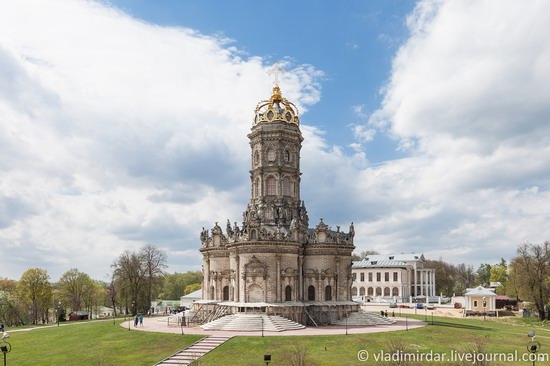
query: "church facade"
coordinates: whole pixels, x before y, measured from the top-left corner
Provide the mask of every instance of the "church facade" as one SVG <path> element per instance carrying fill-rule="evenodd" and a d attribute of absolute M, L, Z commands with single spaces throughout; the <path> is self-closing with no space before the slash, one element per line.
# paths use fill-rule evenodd
<path fill-rule="evenodd" d="M 282 97 L 280 89 L 276 83 L 270 99 L 260 102 L 256 108 L 253 124 L 249 136 L 251 158 L 250 181 L 250 199 L 243 213 L 241 225 L 227 221 L 224 229 L 217 223 L 209 230 L 203 228 L 200 237 L 201 243 L 203 282 L 202 302 L 230 307 L 235 312 L 251 306 L 263 309 L 286 307 L 309 307 L 309 313 L 319 316 L 322 308 L 332 307 L 330 318 L 339 318 L 340 311 L 337 306 L 358 308 L 351 300 L 352 274 L 352 252 L 354 248 L 354 228 L 352 222 L 347 233 L 337 226 L 334 231 L 321 219 L 313 228 L 309 228 L 309 218 L 305 203 L 301 198 L 301 187 L 300 154 L 303 140 L 297 109 L 293 103 Z M 302 318 L 294 320 L 305 322 Z"/>

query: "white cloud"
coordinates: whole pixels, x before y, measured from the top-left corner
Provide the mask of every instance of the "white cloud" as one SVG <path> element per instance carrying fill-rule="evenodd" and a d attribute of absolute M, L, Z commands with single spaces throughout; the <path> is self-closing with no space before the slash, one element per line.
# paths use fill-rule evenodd
<path fill-rule="evenodd" d="M 371 116 L 368 126 L 389 128 L 392 136 L 400 141 L 400 147 L 409 151 L 410 157 L 363 171 L 357 183 L 364 205 L 381 211 L 375 221 L 364 220 L 358 227 L 358 234 L 364 228 L 362 238 L 378 247 L 405 251 L 420 250 L 448 260 L 482 261 L 513 256 L 517 245 L 525 241 L 541 242 L 550 238 L 548 219 L 550 215 L 550 165 L 547 158 L 550 152 L 550 47 L 546 35 L 550 33 L 550 8 L 548 2 L 535 1 L 527 5 L 512 1 L 495 2 L 487 1 L 421 1 L 407 20 L 411 35 L 399 50 L 393 62 L 391 77 L 382 91 L 384 98 L 380 109 Z"/>
<path fill-rule="evenodd" d="M 10 249 L 10 261 L 3 253 L 0 276 L 15 278 L 31 266 L 48 268 L 54 280 L 63 272 L 74 266 L 100 279 L 106 274 L 113 259 L 124 249 L 134 249 L 150 242 L 180 255 L 169 258 L 172 270 L 200 269 L 199 253 L 189 256 L 186 251 L 197 250 L 200 228 L 232 216 L 245 208 L 249 188 L 243 187 L 249 163 L 249 149 L 246 134 L 250 130 L 255 103 L 270 96 L 271 82 L 262 59 L 258 57 L 247 58 L 226 39 L 206 36 L 190 29 L 150 25 L 98 2 L 72 0 L 37 2 L 33 1 L 3 2 L 0 6 L 0 152 L 0 246 Z M 283 92 L 303 109 L 320 99 L 319 82 L 322 73 L 310 65 L 298 65 L 288 62 L 289 71 L 284 77 Z"/>

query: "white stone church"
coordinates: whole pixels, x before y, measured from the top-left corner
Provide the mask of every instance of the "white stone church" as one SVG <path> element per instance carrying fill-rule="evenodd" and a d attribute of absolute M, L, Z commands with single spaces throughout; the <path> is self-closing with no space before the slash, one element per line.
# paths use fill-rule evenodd
<path fill-rule="evenodd" d="M 352 252 L 354 248 L 354 229 L 353 222 L 345 232 L 338 225 L 334 231 L 321 219 L 313 228 L 309 228 L 309 218 L 305 203 L 301 198 L 300 153 L 303 141 L 297 109 L 294 104 L 282 97 L 280 89 L 276 83 L 270 99 L 257 104 L 250 134 L 251 162 L 250 176 L 251 196 L 244 212 L 240 226 L 227 220 L 225 230 L 217 223 L 209 230 L 203 228 L 200 236 L 203 259 L 202 300 L 195 302 L 194 309 L 203 322 L 227 314 L 254 312 L 279 315 L 299 323 L 332 324 L 350 312 L 358 311 L 359 305 L 351 299 L 352 275 Z"/>

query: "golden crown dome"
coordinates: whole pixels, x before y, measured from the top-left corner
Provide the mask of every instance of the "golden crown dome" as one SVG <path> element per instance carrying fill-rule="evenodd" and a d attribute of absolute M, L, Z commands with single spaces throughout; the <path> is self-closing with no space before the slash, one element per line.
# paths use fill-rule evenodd
<path fill-rule="evenodd" d="M 254 125 L 264 122 L 270 123 L 279 121 L 299 125 L 298 110 L 296 106 L 285 98 L 282 97 L 280 88 L 277 83 L 273 88 L 273 92 L 271 98 L 268 100 L 261 101 L 256 107 L 255 112 Z"/>

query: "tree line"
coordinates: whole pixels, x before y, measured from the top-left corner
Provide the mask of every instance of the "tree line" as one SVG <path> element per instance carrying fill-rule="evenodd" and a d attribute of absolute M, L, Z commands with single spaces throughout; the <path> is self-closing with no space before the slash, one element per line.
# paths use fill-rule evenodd
<path fill-rule="evenodd" d="M 0 322 L 9 326 L 29 324 L 43 324 L 60 320 L 63 321 L 70 312 L 83 311 L 91 315 L 99 313 L 102 307 L 112 308 L 115 316 L 121 313 L 129 314 L 148 313 L 153 299 L 162 299 L 177 300 L 183 295 L 201 288 L 201 273 L 197 271 L 170 274 L 165 272 L 167 259 L 166 252 L 151 245 L 147 245 L 136 251 L 125 251 L 111 264 L 112 272 L 109 276 L 109 281 L 94 280 L 89 275 L 74 268 L 64 272 L 57 282 L 52 283 L 46 269 L 38 268 L 31 268 L 24 272 L 19 280 L 0 278 Z"/>

